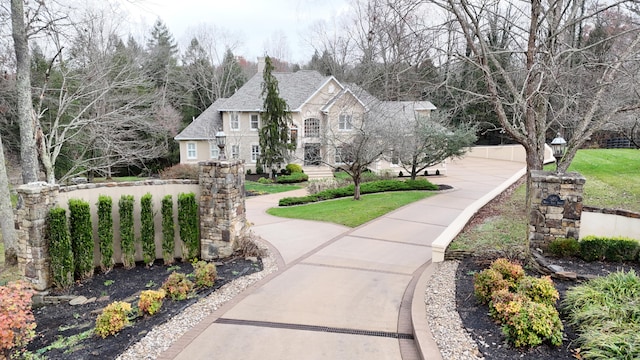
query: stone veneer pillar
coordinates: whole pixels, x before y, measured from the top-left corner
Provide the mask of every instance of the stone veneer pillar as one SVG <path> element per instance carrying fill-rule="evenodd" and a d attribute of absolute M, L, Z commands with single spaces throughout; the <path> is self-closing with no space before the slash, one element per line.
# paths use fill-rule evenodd
<path fill-rule="evenodd" d="M 243 161 L 231 160 L 233 161 L 208 161 L 199 163 L 199 182 L 201 191 L 199 204 L 201 251 L 201 259 L 206 260 L 223 258 L 232 254 L 238 241 L 246 235 L 247 229 L 244 185 L 245 181 Z"/>
<path fill-rule="evenodd" d="M 581 213 L 582 213 L 583 189 L 586 180 L 582 175 L 575 173 L 558 174 L 554 172 L 534 170 L 531 174 L 532 182 L 532 199 L 530 207 L 529 233 L 530 249 L 540 249 L 545 253 L 551 241 L 556 238 L 569 237 L 577 239 L 579 234 Z"/>
<path fill-rule="evenodd" d="M 18 202 L 16 213 L 16 229 L 18 240 L 18 268 L 24 279 L 32 284 L 35 290 L 43 291 L 50 286 L 50 268 L 48 250 L 48 242 L 45 237 L 46 231 L 46 220 L 50 209 L 55 206 L 59 190 L 59 185 L 52 185 L 42 182 L 36 182 L 23 185 L 17 188 Z"/>

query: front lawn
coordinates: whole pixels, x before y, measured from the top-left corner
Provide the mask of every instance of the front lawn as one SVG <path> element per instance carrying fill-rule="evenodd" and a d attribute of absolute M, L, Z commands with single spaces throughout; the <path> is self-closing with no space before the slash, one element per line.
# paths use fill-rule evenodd
<path fill-rule="evenodd" d="M 250 181 L 245 181 L 245 189 L 247 193 L 251 193 L 257 195 L 277 193 L 295 190 L 303 188 L 301 185 L 283 184 L 262 184 L 258 182 Z"/>
<path fill-rule="evenodd" d="M 431 196 L 435 194 L 434 192 L 417 191 L 399 191 L 397 192 L 379 193 L 362 195 L 360 200 L 354 200 L 351 198 L 346 198 L 303 205 L 292 207 L 284 207 L 272 208 L 267 211 L 271 215 L 290 218 L 332 222 L 350 227 L 356 227 L 405 205 Z"/>

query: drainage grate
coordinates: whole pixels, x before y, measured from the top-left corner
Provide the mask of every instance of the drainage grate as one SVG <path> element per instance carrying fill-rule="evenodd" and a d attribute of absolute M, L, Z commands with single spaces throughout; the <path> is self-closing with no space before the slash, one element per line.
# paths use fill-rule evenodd
<path fill-rule="evenodd" d="M 375 331 L 356 329 L 337 328 L 331 327 L 308 325 L 271 322 L 218 318 L 214 323 L 222 324 L 243 325 L 250 326 L 274 328 L 297 330 L 311 331 L 333 333 L 382 337 L 388 338 L 414 340 L 414 338 L 412 334 L 379 331 Z"/>

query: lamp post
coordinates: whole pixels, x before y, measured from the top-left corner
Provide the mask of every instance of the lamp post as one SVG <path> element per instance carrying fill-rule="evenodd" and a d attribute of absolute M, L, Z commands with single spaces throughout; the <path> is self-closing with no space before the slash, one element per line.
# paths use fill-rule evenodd
<path fill-rule="evenodd" d="M 567 144 L 565 140 L 560 134 L 561 133 L 557 133 L 556 139 L 555 137 L 550 144 L 551 147 L 553 152 L 553 156 L 555 157 L 556 161 L 556 173 L 559 173 L 559 163 L 562 158 L 564 155 L 566 148 Z"/>
<path fill-rule="evenodd" d="M 227 160 L 226 157 L 224 149 L 226 144 L 226 137 L 225 133 L 221 130 L 215 134 L 216 143 L 219 149 L 219 160 L 222 161 Z"/>

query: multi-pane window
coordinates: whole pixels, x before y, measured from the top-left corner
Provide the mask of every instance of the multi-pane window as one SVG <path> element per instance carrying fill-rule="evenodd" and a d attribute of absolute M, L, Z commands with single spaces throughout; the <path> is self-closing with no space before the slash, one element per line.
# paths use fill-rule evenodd
<path fill-rule="evenodd" d="M 257 162 L 260 154 L 260 150 L 259 145 L 251 145 L 251 161 L 253 162 Z"/>
<path fill-rule="evenodd" d="M 219 148 L 215 142 L 210 142 L 210 158 L 213 159 L 218 159 L 219 157 Z"/>
<path fill-rule="evenodd" d="M 187 158 L 190 159 L 197 159 L 196 143 L 190 142 L 188 143 L 187 144 Z"/>
<path fill-rule="evenodd" d="M 289 137 L 290 141 L 289 142 L 297 147 L 298 133 L 298 128 L 296 125 L 292 125 L 289 130 L 290 130 Z"/>
<path fill-rule="evenodd" d="M 339 130 L 351 130 L 352 128 L 352 116 L 348 114 L 340 114 L 339 119 Z"/>
<path fill-rule="evenodd" d="M 238 159 L 240 155 L 240 146 L 238 145 L 232 145 L 231 148 L 231 158 L 234 159 Z"/>
<path fill-rule="evenodd" d="M 237 113 L 231 113 L 230 116 L 230 126 L 231 130 L 239 130 L 240 128 L 239 118 Z"/>
<path fill-rule="evenodd" d="M 307 137 L 319 137 L 320 135 L 320 120 L 316 118 L 310 118 L 304 120 L 304 132 L 305 130 L 304 136 Z"/>
<path fill-rule="evenodd" d="M 253 130 L 258 130 L 259 128 L 259 115 L 255 114 L 251 114 L 250 117 L 250 129 Z"/>

